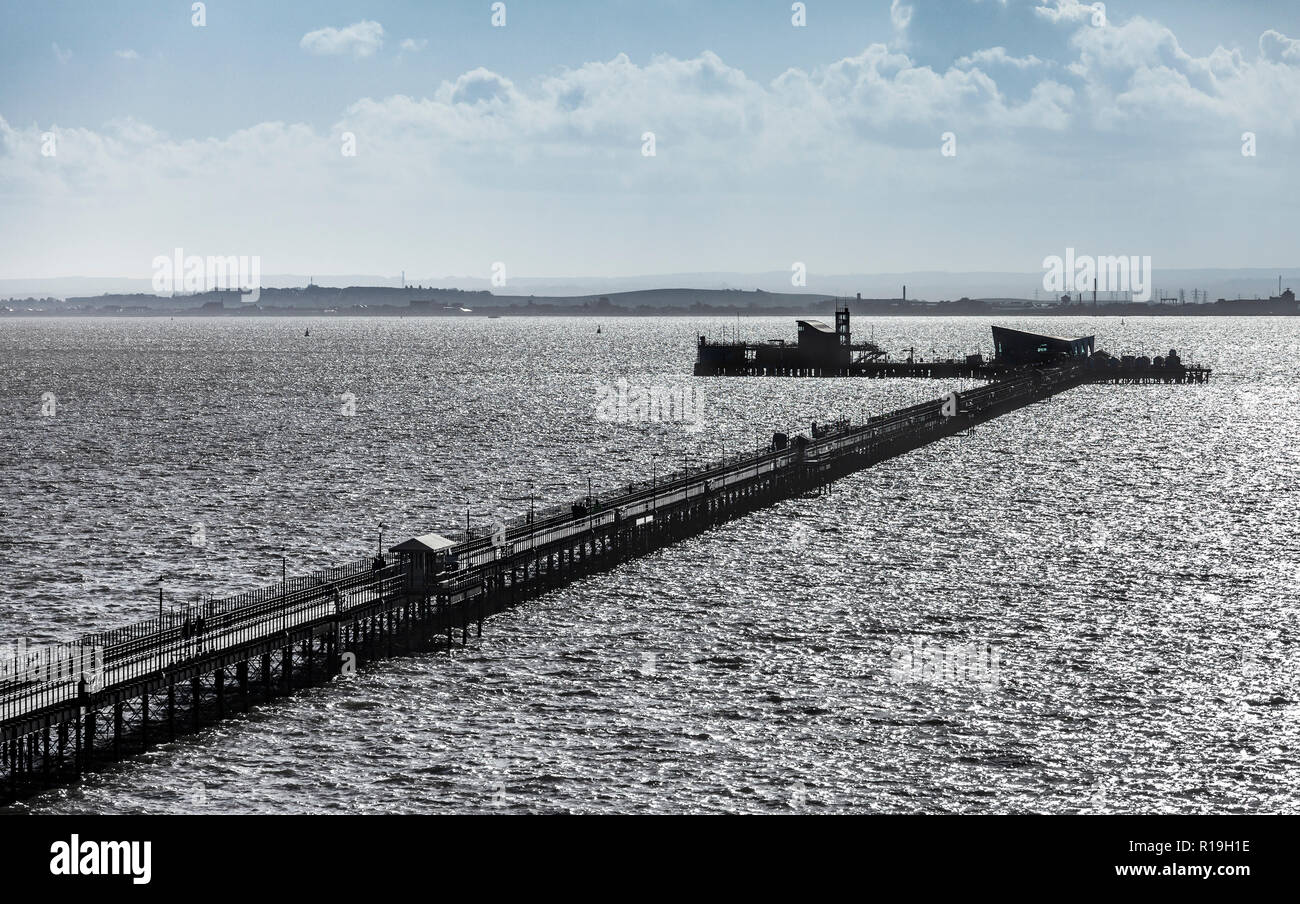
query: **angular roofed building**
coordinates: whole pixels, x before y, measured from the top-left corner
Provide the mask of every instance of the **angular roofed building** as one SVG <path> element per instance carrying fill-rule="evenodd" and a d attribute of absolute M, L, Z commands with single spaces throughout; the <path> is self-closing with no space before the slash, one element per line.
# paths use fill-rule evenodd
<path fill-rule="evenodd" d="M 1091 357 L 1094 352 L 1095 337 L 1091 336 L 1072 339 L 1042 335 L 998 326 L 992 326 L 996 361 L 1009 365 L 1049 363 L 1065 359 Z"/>

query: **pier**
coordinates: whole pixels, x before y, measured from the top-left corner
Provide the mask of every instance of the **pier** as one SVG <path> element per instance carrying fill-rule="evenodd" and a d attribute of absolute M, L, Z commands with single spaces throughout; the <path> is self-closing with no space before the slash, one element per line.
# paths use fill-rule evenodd
<path fill-rule="evenodd" d="M 792 435 L 777 432 L 766 449 L 626 486 L 617 492 L 526 515 L 487 534 L 454 541 L 429 533 L 394 545 L 382 555 L 189 608 L 57 646 L 17 650 L 0 660 L 0 804 L 58 785 L 307 686 L 329 682 L 375 659 L 465 645 L 490 615 L 559 586 L 789 498 L 821 492 L 838 478 L 1098 378 L 1098 369 L 1076 360 L 1051 366 L 1006 369 L 986 385 L 852 423 L 845 421 Z"/>
<path fill-rule="evenodd" d="M 1205 383 L 1211 375 L 1208 368 L 1185 364 L 1172 348 L 1166 356 L 1114 356 L 1104 351 L 1094 353 L 1092 336 L 1073 340 L 1035 334 L 997 326 L 993 327 L 996 354 L 991 360 L 978 353 L 956 358 L 925 360 L 916 358 L 912 349 L 905 360 L 891 360 L 888 352 L 873 342 L 853 342 L 850 312 L 847 306 L 836 310 L 834 328 L 817 320 L 797 320 L 797 340 L 772 339 L 765 342 L 711 341 L 701 334 L 697 338 L 694 376 L 738 376 L 898 378 L 1002 380 L 1026 366 L 1039 366 L 1071 362 L 1089 370 L 1095 383 Z"/>
<path fill-rule="evenodd" d="M 1002 380 L 1013 370 L 995 361 L 986 361 L 980 356 L 971 356 L 979 360 L 946 359 L 889 361 L 885 360 L 857 361 L 841 366 L 794 364 L 766 364 L 754 360 L 717 363 L 696 363 L 695 376 L 739 376 L 887 378 Z M 1122 358 L 1098 357 L 1090 368 L 1090 383 L 1204 383 L 1209 381 L 1211 369 L 1200 365 L 1166 364 L 1164 359 L 1141 356 L 1126 356 Z"/>

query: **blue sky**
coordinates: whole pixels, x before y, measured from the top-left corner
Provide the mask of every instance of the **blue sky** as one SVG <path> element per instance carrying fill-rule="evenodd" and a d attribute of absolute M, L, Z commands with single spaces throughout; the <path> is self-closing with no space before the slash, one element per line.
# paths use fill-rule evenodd
<path fill-rule="evenodd" d="M 818 273 L 919 270 L 1033 270 L 1069 245 L 1094 254 L 1151 254 L 1157 266 L 1294 266 L 1294 214 L 1283 203 L 1300 188 L 1300 2 L 1108 2 L 1103 26 L 1076 0 L 806 0 L 807 27 L 792 27 L 790 2 L 549 2 L 506 0 L 506 27 L 492 27 L 490 2 L 208 2 L 205 27 L 193 27 L 189 2 L 86 2 L 0 3 L 0 277 L 148 274 L 152 258 L 181 245 L 190 254 L 259 254 L 264 272 L 485 275 L 496 261 L 518 276 L 611 276 L 708 270 L 773 271 L 806 261 L 812 290 Z M 1245 130 L 1257 135 L 1257 156 L 1240 154 Z M 940 153 L 945 131 L 956 134 L 956 156 Z M 356 156 L 340 152 L 345 131 L 356 137 Z M 647 130 L 657 137 L 654 157 L 642 153 Z M 40 153 L 52 133 L 57 153 Z"/>

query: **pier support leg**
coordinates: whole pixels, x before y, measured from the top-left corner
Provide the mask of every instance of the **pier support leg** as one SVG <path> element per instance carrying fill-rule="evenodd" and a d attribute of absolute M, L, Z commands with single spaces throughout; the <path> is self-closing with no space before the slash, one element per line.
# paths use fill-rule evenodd
<path fill-rule="evenodd" d="M 92 707 L 88 707 L 85 720 L 83 766 L 87 771 L 92 767 L 94 760 L 96 721 L 96 713 Z"/>
<path fill-rule="evenodd" d="M 69 733 L 67 720 L 59 723 L 58 728 L 56 772 L 60 775 L 64 773 L 66 766 L 67 749 L 69 740 Z"/>
<path fill-rule="evenodd" d="M 51 725 L 49 717 L 47 715 L 43 732 L 42 780 L 44 786 L 49 788 L 50 782 L 51 752 Z"/>
<path fill-rule="evenodd" d="M 249 684 L 248 661 L 244 660 L 237 664 L 236 676 L 239 687 L 240 704 L 242 712 L 247 712 L 249 700 Z"/>
<path fill-rule="evenodd" d="M 197 731 L 201 725 L 201 713 L 200 715 L 202 691 L 200 676 L 196 675 L 191 680 L 191 704 L 192 726 Z"/>

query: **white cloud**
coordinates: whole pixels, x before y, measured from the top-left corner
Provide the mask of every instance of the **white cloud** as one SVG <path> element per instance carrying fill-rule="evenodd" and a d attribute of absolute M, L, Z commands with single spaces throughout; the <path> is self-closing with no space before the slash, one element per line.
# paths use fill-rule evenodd
<path fill-rule="evenodd" d="M 443 82 L 423 98 L 403 95 L 359 99 L 324 135 L 304 125 L 265 122 L 228 138 L 176 143 L 135 121 L 60 142 L 59 167 L 40 172 L 78 184 L 92 175 L 118 173 L 124 186 L 144 177 L 138 167 L 147 165 L 186 178 L 211 179 L 207 169 L 224 156 L 239 160 L 331 160 L 331 136 L 349 130 L 362 137 L 365 153 L 350 165 L 358 172 L 374 161 L 459 173 L 468 181 L 505 161 L 518 169 L 518 179 L 565 180 L 569 175 L 626 181 L 684 166 L 675 174 L 702 183 L 809 163 L 835 167 L 858 158 L 866 142 L 879 147 L 924 147 L 945 129 L 1001 137 L 1010 129 L 1026 133 L 1015 140 L 1030 152 L 1036 140 L 1055 144 L 1057 134 L 1086 121 L 1106 129 L 1131 118 L 1158 127 L 1194 123 L 1193 137 L 1218 122 L 1256 121 L 1281 129 L 1300 128 L 1300 82 L 1296 67 L 1263 59 L 1251 62 L 1222 47 L 1203 59 L 1189 56 L 1165 27 L 1138 18 L 1103 30 L 1084 25 L 1070 38 L 1079 55 L 1063 80 L 1043 77 L 1023 95 L 1007 96 L 994 78 L 974 64 L 997 64 L 1028 70 L 1048 65 L 1034 56 L 1012 58 L 1001 46 L 971 53 L 946 71 L 919 65 L 908 55 L 881 44 L 811 71 L 792 69 L 764 84 L 709 51 L 689 60 L 661 56 L 639 65 L 623 54 L 603 62 L 593 62 L 523 85 L 483 67 Z M 656 131 L 660 151 L 658 167 L 627 168 L 628 148 L 637 149 L 643 131 Z M 1260 40 L 1267 53 L 1285 59 L 1297 42 L 1273 31 Z M 0 162 L 16 163 L 14 148 L 36 146 L 24 139 L 0 151 Z"/>
<path fill-rule="evenodd" d="M 905 5 L 899 0 L 892 0 L 890 10 L 891 21 L 895 29 L 899 31 L 903 31 L 907 29 L 910 23 L 913 13 L 913 9 L 910 5 Z"/>
<path fill-rule="evenodd" d="M 1218 48 L 1205 57 L 1195 57 L 1184 51 L 1173 32 L 1159 23 L 1136 16 L 1123 24 L 1112 22 L 1105 28 L 1079 27 L 1071 37 L 1071 45 L 1079 50 L 1079 57 L 1067 70 L 1082 81 L 1094 124 L 1102 128 L 1143 125 L 1161 129 L 1176 123 L 1205 127 L 1217 122 L 1260 128 L 1265 124 L 1291 135 L 1300 127 L 1300 72 L 1291 63 L 1300 63 L 1294 52 L 1296 42 L 1277 32 L 1265 32 L 1260 40 L 1261 59 L 1247 62 L 1239 52 Z"/>
<path fill-rule="evenodd" d="M 358 100 L 323 134 L 304 125 L 265 122 L 228 138 L 199 142 L 174 142 L 135 122 L 59 144 L 59 168 L 45 167 L 42 175 L 78 182 L 86 174 L 119 172 L 124 185 L 145 177 L 135 169 L 146 161 L 161 170 L 208 179 L 205 168 L 228 153 L 238 161 L 273 152 L 284 160 L 331 160 L 331 136 L 349 130 L 361 137 L 365 153 L 350 165 L 358 172 L 374 161 L 461 173 L 468 182 L 504 162 L 516 168 L 519 180 L 611 179 L 624 182 L 685 167 L 674 174 L 701 184 L 809 163 L 834 168 L 858 158 L 865 145 L 910 149 L 934 143 L 934 135 L 953 127 L 966 136 L 1004 137 L 1009 129 L 1024 132 L 1015 139 L 1029 155 L 1037 141 L 1055 146 L 1058 134 L 1086 122 L 1107 132 L 1125 122 L 1167 130 L 1166 144 L 1199 136 L 1221 124 L 1300 129 L 1300 69 L 1283 61 L 1294 59 L 1297 42 L 1275 31 L 1263 34 L 1259 60 L 1220 47 L 1204 58 L 1191 57 L 1164 26 L 1138 18 L 1100 30 L 1084 24 L 1069 39 L 1078 56 L 1060 78 L 1043 78 L 1011 96 L 980 65 L 1003 65 L 1025 72 L 1050 65 L 1034 56 L 1012 57 L 1001 46 L 973 52 L 945 70 L 919 65 L 909 55 L 881 44 L 811 71 L 791 69 L 769 82 L 757 81 L 709 51 L 687 60 L 662 55 L 640 65 L 623 54 L 523 84 L 482 67 L 443 82 L 423 97 L 402 95 Z M 657 132 L 658 167 L 627 168 L 627 154 L 646 130 Z M 25 139 L 0 150 L 0 163 L 17 163 L 15 148 L 36 146 Z M 339 38 L 330 46 L 355 53 L 352 40 Z"/>
<path fill-rule="evenodd" d="M 140 55 L 134 49 L 116 50 L 114 55 L 125 60 L 140 60 Z"/>
<path fill-rule="evenodd" d="M 401 51 L 408 52 L 419 52 L 425 49 L 428 43 L 427 39 L 418 39 L 406 38 L 401 41 L 399 46 Z"/>
<path fill-rule="evenodd" d="M 1269 29 L 1262 34 L 1259 40 L 1260 52 L 1267 60 L 1296 64 L 1300 64 L 1300 40 L 1291 39 L 1273 29 Z"/>
<path fill-rule="evenodd" d="M 1044 65 L 1044 61 L 1032 54 L 1025 57 L 1016 57 L 1009 55 L 1004 47 L 997 46 L 992 48 L 980 50 L 958 59 L 955 64 L 959 68 L 970 68 L 974 66 L 1007 65 L 1020 69 L 1024 69 Z"/>
<path fill-rule="evenodd" d="M 16 128 L 0 128 L 0 194 L 39 196 L 51 201 L 89 192 L 102 199 L 129 198 L 143 186 L 168 197 L 191 197 L 217 204 L 232 196 L 282 197 L 298 185 L 310 199 L 335 189 L 341 198 L 364 189 L 412 191 L 412 185 L 455 184 L 467 190 L 507 182 L 525 192 L 543 190 L 616 191 L 630 186 L 660 193 L 739 187 L 756 174 L 802 173 L 832 180 L 859 168 L 874 149 L 928 146 L 956 120 L 972 136 L 983 130 L 1000 139 L 1008 130 L 1056 133 L 1069 124 L 1075 91 L 1053 81 L 1042 82 L 1023 101 L 1008 101 L 992 78 L 977 70 L 936 71 L 880 44 L 811 72 L 791 70 L 770 82 L 757 81 L 709 51 L 689 60 L 662 56 L 640 65 L 622 54 L 522 85 L 486 68 L 477 68 L 440 84 L 424 98 L 401 95 L 357 100 L 327 131 L 283 122 L 264 122 L 226 137 L 177 141 L 136 120 L 117 122 L 102 130 L 62 130 L 57 168 L 35 155 L 40 141 Z M 640 135 L 656 131 L 660 153 L 654 165 L 640 165 Z M 364 151 L 354 159 L 340 156 L 336 136 L 345 130 L 356 134 Z"/>
<path fill-rule="evenodd" d="M 1054 23 L 1062 23 L 1091 22 L 1094 12 L 1093 3 L 1085 3 L 1080 0 L 1051 0 L 1053 6 L 1040 5 L 1033 10 L 1040 17 Z"/>
<path fill-rule="evenodd" d="M 306 33 L 300 41 L 300 47 L 307 52 L 320 55 L 338 55 L 350 53 L 356 58 L 370 57 L 382 47 L 384 30 L 380 23 L 368 20 L 364 20 L 340 29 L 327 27 Z"/>
<path fill-rule="evenodd" d="M 52 50 L 55 57 L 59 63 L 67 63 L 73 55 L 71 50 L 61 48 L 59 44 L 56 42 L 52 44 Z"/>

